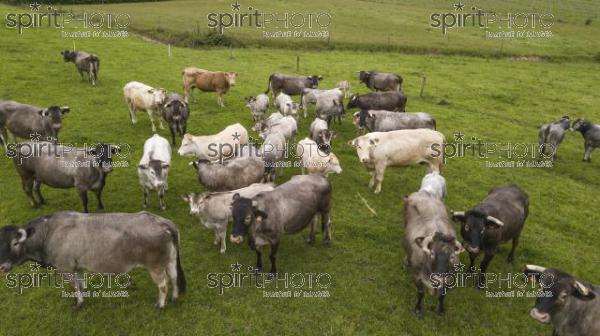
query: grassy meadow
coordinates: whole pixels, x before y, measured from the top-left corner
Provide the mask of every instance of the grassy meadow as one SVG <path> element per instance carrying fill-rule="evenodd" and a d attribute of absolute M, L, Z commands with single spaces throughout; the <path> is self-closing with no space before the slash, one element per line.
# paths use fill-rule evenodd
<path fill-rule="evenodd" d="M 534 298 L 486 298 L 484 292 L 471 288 L 458 288 L 448 293 L 445 316 L 439 317 L 427 309 L 424 320 L 417 320 L 412 312 L 416 298 L 414 284 L 403 263 L 402 196 L 418 190 L 424 170 L 421 166 L 387 170 L 381 194 L 373 195 L 367 187 L 369 176 L 347 142 L 357 135 L 348 114 L 342 124 L 332 126 L 338 135 L 332 146 L 344 170 L 341 175 L 330 177 L 333 188 L 333 243 L 326 246 L 320 233 L 314 246 L 303 242 L 309 231 L 283 239 L 278 256 L 279 272 L 331 274 L 330 298 L 263 298 L 260 288 L 230 288 L 222 295 L 207 286 L 207 274 L 229 272 L 232 264 L 255 265 L 255 254 L 245 245 L 230 245 L 224 255 L 212 243 L 214 233 L 201 225 L 178 195 L 203 189 L 188 161 L 173 152 L 166 211 L 160 211 L 155 193 L 147 210 L 175 221 L 181 232 L 181 258 L 188 282 L 188 291 L 177 304 L 158 313 L 153 307 L 158 291 L 145 270 L 132 271 L 138 289 L 129 291 L 130 298 L 91 298 L 76 312 L 71 309 L 72 299 L 61 298 L 61 290 L 47 287 L 26 289 L 23 294 L 6 287 L 6 278 L 0 277 L 2 317 L 0 335 L 63 334 L 68 335 L 188 335 L 206 334 L 369 335 L 551 335 L 551 328 L 528 317 Z M 109 176 L 103 193 L 106 212 L 136 212 L 142 210 L 143 199 L 135 167 L 142 154 L 142 143 L 152 135 L 148 116 L 140 114 L 138 123 L 132 126 L 122 95 L 123 84 L 134 80 L 181 93 L 181 70 L 188 65 L 240 73 L 237 84 L 225 97 L 225 108 L 218 108 L 215 94 L 195 92 L 187 131 L 196 135 L 215 133 L 238 121 L 249 130 L 253 120 L 242 98 L 265 91 L 270 72 L 295 73 L 296 54 L 301 56 L 300 74 L 323 74 L 322 88 L 330 88 L 341 79 L 350 79 L 355 93 L 368 91 L 359 84 L 354 71 L 373 68 L 401 73 L 408 98 L 407 111 L 431 112 L 449 142 L 455 142 L 454 133 L 464 133 L 466 143 L 475 138 L 487 143 L 537 143 L 538 126 L 566 115 L 600 121 L 599 98 L 600 62 L 535 62 L 427 54 L 419 55 L 351 50 L 297 51 L 284 48 L 198 49 L 172 48 L 169 58 L 166 46 L 135 35 L 125 38 L 76 39 L 77 49 L 97 53 L 102 60 L 97 87 L 81 82 L 73 64 L 63 62 L 59 51 L 72 48 L 72 41 L 61 37 L 58 29 L 32 29 L 19 36 L 14 30 L 1 29 L 0 40 L 0 100 L 14 100 L 39 106 L 69 105 L 72 111 L 65 116 L 59 140 L 73 144 L 105 142 L 129 144 L 132 149 L 127 168 L 116 168 Z M 492 260 L 488 272 L 517 273 L 528 263 L 553 266 L 593 282 L 600 283 L 599 216 L 595 203 L 600 197 L 600 152 L 589 163 L 583 162 L 583 140 L 579 133 L 567 133 L 553 168 L 486 168 L 486 160 L 469 156 L 449 159 L 443 173 L 448 183 L 447 209 L 464 210 L 480 201 L 492 187 L 517 182 L 530 196 L 530 214 L 522 234 L 514 265 L 507 264 L 508 245 Z M 82 210 L 76 191 L 41 188 L 49 204 L 33 210 L 27 202 L 12 161 L 5 157 L 0 160 L 0 226 L 25 223 L 34 218 L 61 210 Z M 561 44 L 562 39 L 530 50 L 527 45 L 514 45 L 521 53 L 566 55 L 571 47 L 574 53 L 588 57 L 598 50 L 598 22 L 583 28 L 579 22 L 563 29 L 573 31 L 572 47 Z M 113 5 L 140 10 L 135 17 L 140 25 L 156 11 L 176 30 L 186 20 L 174 20 L 181 12 L 160 11 L 176 1 L 153 4 L 150 9 L 143 4 Z M 405 5 L 382 3 L 397 11 L 394 18 L 409 20 L 403 9 L 423 11 L 414 0 Z M 300 118 L 298 140 L 306 136 L 315 111 L 308 119 Z M 283 169 L 277 182 L 282 183 L 301 171 L 297 168 Z M 484 49 L 484 41 L 466 36 L 460 43 Z M 199 2 L 190 2 L 190 15 L 205 10 Z M 428 77 L 424 97 L 419 97 L 422 76 Z M 350 13 L 355 6 L 334 6 L 339 12 Z M 1 17 L 16 8 L 0 4 Z M 413 32 L 414 43 L 434 43 L 428 36 L 418 40 Z M 364 197 L 377 215 L 367 210 L 359 197 Z M 31 270 L 27 263 L 13 271 L 26 273 Z M 593 2 L 580 1 L 577 7 L 590 8 Z M 90 193 L 90 210 L 96 212 L 95 199 Z M 179 1 L 178 11 L 186 10 L 187 1 Z M 597 34 L 582 35 L 582 29 L 592 29 Z M 426 295 L 425 308 L 435 301 Z M 214 4 L 221 9 L 229 3 L 221 1 Z M 168 129 L 158 132 L 168 138 Z M 493 156 L 489 161 L 507 160 Z M 369 1 L 356 4 L 370 7 Z M 469 263 L 465 253 L 461 261 Z"/>

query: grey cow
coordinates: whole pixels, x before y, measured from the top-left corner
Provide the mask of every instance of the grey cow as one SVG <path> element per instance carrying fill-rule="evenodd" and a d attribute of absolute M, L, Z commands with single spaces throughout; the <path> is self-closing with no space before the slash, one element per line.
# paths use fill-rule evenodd
<path fill-rule="evenodd" d="M 442 201 L 429 193 L 423 191 L 419 191 L 404 197 L 404 247 L 407 262 L 417 289 L 417 302 L 415 308 L 415 312 L 419 318 L 422 318 L 422 304 L 426 287 L 435 292 L 438 300 L 437 313 L 441 315 L 444 311 L 444 300 L 447 288 L 447 275 L 451 274 L 460 262 L 459 255 L 464 249 L 458 240 L 453 226 L 448 216 L 446 208 Z"/>
<path fill-rule="evenodd" d="M 83 51 L 72 51 L 64 50 L 66 51 L 61 51 L 61 53 L 65 62 L 71 62 L 75 64 L 78 71 L 83 81 L 84 78 L 82 73 L 86 73 L 88 77 L 88 81 L 95 87 L 97 81 L 100 63 L 99 58 L 95 54 L 91 54 Z"/>
<path fill-rule="evenodd" d="M 101 194 L 105 184 L 107 176 L 112 170 L 112 156 L 121 150 L 118 147 L 106 144 L 99 144 L 94 148 L 80 148 L 58 145 L 48 142 L 29 142 L 18 144 L 15 150 L 7 154 L 12 157 L 17 171 L 21 178 L 23 189 L 31 205 L 37 207 L 45 203 L 40 191 L 41 183 L 54 188 L 76 188 L 83 204 L 84 212 L 88 213 L 88 201 L 87 192 L 92 191 L 96 193 L 98 210 L 104 208 L 101 199 Z M 37 201 L 34 197 L 33 193 L 37 196 Z"/>
<path fill-rule="evenodd" d="M 363 95 L 355 94 L 350 99 L 347 106 L 348 109 L 354 108 L 358 108 L 362 110 L 383 110 L 405 112 L 405 108 L 407 101 L 407 97 L 400 91 L 390 91 L 386 92 L 373 92 Z"/>
<path fill-rule="evenodd" d="M 227 191 L 242 188 L 261 181 L 265 171 L 265 166 L 262 160 L 255 156 L 247 156 L 245 157 L 238 157 L 227 160 L 222 163 L 203 160 L 192 162 L 192 164 L 197 171 L 199 183 L 205 186 L 208 190 L 215 191 Z"/>
<path fill-rule="evenodd" d="M 250 199 L 237 195 L 233 196 L 232 211 L 234 224 L 233 232 L 230 236 L 230 241 L 237 244 L 241 243 L 246 235 L 249 235 L 249 246 L 256 251 L 257 261 L 256 268 L 262 271 L 262 251 L 265 246 L 270 245 L 271 274 L 277 273 L 276 256 L 283 234 L 297 234 L 311 223 L 311 229 L 309 241 L 314 242 L 316 234 L 316 215 L 320 215 L 325 241 L 329 242 L 331 238 L 331 230 L 330 215 L 332 191 L 331 185 L 325 176 L 316 174 L 294 176 L 287 182 L 276 187 L 273 191 L 263 192 Z"/>
<path fill-rule="evenodd" d="M 323 79 L 323 77 L 319 75 L 305 76 L 290 76 L 278 73 L 274 73 L 269 76 L 268 87 L 264 94 L 268 94 L 271 89 L 271 92 L 273 102 L 280 92 L 282 92 L 288 95 L 300 95 L 303 93 L 303 89 L 308 88 L 315 89 L 318 87 L 319 81 Z"/>
<path fill-rule="evenodd" d="M 328 126 L 330 125 L 332 120 L 337 120 L 339 125 L 346 112 L 343 104 L 340 100 L 336 99 L 320 99 L 317 100 L 315 109 L 317 117 L 326 120 Z"/>
<path fill-rule="evenodd" d="M 183 138 L 184 135 L 187 131 L 187 122 L 189 115 L 189 106 L 187 102 L 185 102 L 184 98 L 178 94 L 174 93 L 170 93 L 167 97 L 161 111 L 162 118 L 167 122 L 172 138 L 172 143 L 174 147 L 176 144 L 176 134 Z"/>
<path fill-rule="evenodd" d="M 430 114 L 422 112 L 394 112 L 382 110 L 362 110 L 354 114 L 354 123 L 358 129 L 366 129 L 370 132 L 387 132 L 396 130 L 425 128 L 429 129 L 436 130 L 436 121 Z"/>
<path fill-rule="evenodd" d="M 179 294 L 185 292 L 186 282 L 179 255 L 180 246 L 179 233 L 174 223 L 167 219 L 146 212 L 130 213 L 84 214 L 75 212 L 59 212 L 32 220 L 23 227 L 7 226 L 0 229 L 0 271 L 7 272 L 27 261 L 34 261 L 42 265 L 53 266 L 61 273 L 70 275 L 70 281 L 77 294 L 75 307 L 79 308 L 83 303 L 83 293 L 85 289 L 82 272 L 86 271 L 103 274 L 114 274 L 113 279 L 126 273 L 136 266 L 141 266 L 147 269 L 159 290 L 157 308 L 163 308 L 166 302 L 169 279 L 172 286 L 172 301 L 178 300 Z"/>
<path fill-rule="evenodd" d="M 574 277 L 555 268 L 549 268 L 533 265 L 527 265 L 524 273 L 540 285 L 540 290 L 552 292 L 552 296 L 537 296 L 535 307 L 531 309 L 530 316 L 537 321 L 544 323 L 551 323 L 554 329 L 553 336 L 595 336 L 600 335 L 600 287 Z"/>
<path fill-rule="evenodd" d="M 583 160 L 591 163 L 591 155 L 594 149 L 600 146 L 600 125 L 594 124 L 582 118 L 579 118 L 573 122 L 571 130 L 575 131 L 579 131 L 582 135 L 584 139 L 584 146 L 585 150 Z"/>
<path fill-rule="evenodd" d="M 42 108 L 20 103 L 13 101 L 2 101 L 0 104 L 0 137 L 6 148 L 8 139 L 7 134 L 7 129 L 13 134 L 13 142 L 16 142 L 16 137 L 28 139 L 39 137 L 43 140 L 57 140 L 59 131 L 62 126 L 62 116 L 71 110 L 68 106 L 58 107 L 60 106 L 51 106 L 46 108 Z"/>
<path fill-rule="evenodd" d="M 541 154 L 550 153 L 552 160 L 556 160 L 557 156 L 558 149 L 563 140 L 566 130 L 570 128 L 570 120 L 568 116 L 564 116 L 560 119 L 552 123 L 546 124 L 541 126 L 538 134 L 539 140 L 540 150 Z"/>
<path fill-rule="evenodd" d="M 370 90 L 375 91 L 400 91 L 403 80 L 401 76 L 393 73 L 384 73 L 373 70 L 371 71 L 359 71 L 359 78 L 360 82 L 365 84 Z"/>
<path fill-rule="evenodd" d="M 485 288 L 485 274 L 488 266 L 493 257 L 498 251 L 499 245 L 512 240 L 512 247 L 507 259 L 511 264 L 514 260 L 515 249 L 518 245 L 520 235 L 528 215 L 529 206 L 528 195 L 516 185 L 495 187 L 488 193 L 487 197 L 469 211 L 465 212 L 453 212 L 452 219 L 461 223 L 461 232 L 466 249 L 470 255 L 470 264 L 469 269 L 473 269 L 474 262 L 480 252 L 485 253 L 484 258 L 480 265 L 480 274 L 478 288 Z"/>
<path fill-rule="evenodd" d="M 251 198 L 260 192 L 274 190 L 274 184 L 270 183 L 256 183 L 246 187 L 232 191 L 220 192 L 189 193 L 181 195 L 182 199 L 190 205 L 190 214 L 199 217 L 202 223 L 206 228 L 214 230 L 215 240 L 214 238 L 214 245 L 220 245 L 220 253 L 226 253 L 226 237 L 227 225 L 232 219 L 231 205 L 233 195 L 238 194 L 243 197 Z"/>

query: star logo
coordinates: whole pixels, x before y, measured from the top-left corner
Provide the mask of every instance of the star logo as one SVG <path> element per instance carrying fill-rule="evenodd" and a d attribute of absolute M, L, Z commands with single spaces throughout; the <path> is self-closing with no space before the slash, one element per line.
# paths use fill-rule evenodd
<path fill-rule="evenodd" d="M 455 141 L 464 141 L 465 134 L 463 134 L 463 133 L 459 131 L 459 132 L 454 133 L 454 137 Z"/>
<path fill-rule="evenodd" d="M 30 134 L 30 138 L 32 141 L 39 142 L 41 137 L 41 134 L 40 134 L 36 132 L 37 133 L 34 133 Z"/>
<path fill-rule="evenodd" d="M 30 266 L 31 273 L 32 272 L 38 272 L 40 270 L 41 266 L 41 265 L 36 262 L 33 262 Z"/>
<path fill-rule="evenodd" d="M 240 135 L 237 131 L 233 134 L 232 135 L 234 141 L 239 141 L 240 139 L 241 133 Z"/>
<path fill-rule="evenodd" d="M 237 0 L 236 3 L 232 4 L 231 3 L 232 10 L 238 11 L 240 10 L 240 6 L 241 6 L 238 2 Z"/>
<path fill-rule="evenodd" d="M 464 270 L 465 264 L 461 263 L 459 263 L 454 265 L 454 271 L 457 272 L 462 272 Z"/>
<path fill-rule="evenodd" d="M 32 2 L 34 3 L 30 3 L 31 10 L 34 11 L 39 11 L 39 10 L 41 6 L 41 4 L 37 2 Z"/>
<path fill-rule="evenodd" d="M 229 265 L 231 266 L 231 270 L 234 272 L 239 272 L 241 269 L 242 265 L 238 262 L 237 262 L 234 264 Z"/>
<path fill-rule="evenodd" d="M 456 11 L 463 11 L 463 10 L 465 6 L 463 3 L 459 2 L 460 3 L 454 4 L 455 10 Z"/>

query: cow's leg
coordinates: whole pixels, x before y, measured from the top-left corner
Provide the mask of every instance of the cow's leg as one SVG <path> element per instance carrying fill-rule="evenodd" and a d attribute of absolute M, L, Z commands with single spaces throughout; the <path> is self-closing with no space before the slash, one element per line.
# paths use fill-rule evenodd
<path fill-rule="evenodd" d="M 34 179 L 33 186 L 34 192 L 36 196 L 38 199 L 39 204 L 44 204 L 46 203 L 45 200 L 42 195 L 40 190 L 41 186 L 41 182 L 37 181 L 39 180 Z"/>
<path fill-rule="evenodd" d="M 594 148 L 592 145 L 586 144 L 585 146 L 584 161 L 591 162 L 591 155 Z"/>
<path fill-rule="evenodd" d="M 157 133 L 154 121 L 153 113 L 150 109 L 147 113 L 148 113 L 149 118 L 151 122 L 152 130 L 153 133 Z"/>
<path fill-rule="evenodd" d="M 331 222 L 330 215 L 329 211 L 326 211 L 322 212 L 321 217 L 322 229 L 325 235 L 324 237 L 324 241 L 326 242 L 330 242 L 332 238 L 331 229 Z"/>
<path fill-rule="evenodd" d="M 160 111 L 156 111 L 158 112 L 155 112 L 157 117 L 159 121 L 159 128 L 162 130 L 164 130 L 163 122 L 162 122 L 163 120 L 160 114 Z"/>
<path fill-rule="evenodd" d="M 187 104 L 188 102 L 188 97 L 189 97 L 191 93 L 190 90 L 190 86 L 184 84 L 184 88 L 183 86 L 184 92 L 184 99 Z"/>
<path fill-rule="evenodd" d="M 220 246 L 220 253 L 225 253 L 226 251 L 226 234 L 227 222 L 225 225 L 220 228 L 218 234 L 219 234 Z"/>
<path fill-rule="evenodd" d="M 375 188 L 374 193 L 376 194 L 380 193 L 384 176 L 385 170 L 385 165 L 377 165 L 375 169 L 375 176 L 374 174 L 375 180 Z"/>
<path fill-rule="evenodd" d="M 143 207 L 147 209 L 148 203 L 149 192 L 147 188 L 143 188 L 143 192 L 144 200 Z"/>
<path fill-rule="evenodd" d="M 262 272 L 262 253 L 261 251 L 262 247 L 256 247 L 256 255 L 257 259 L 256 266 L 256 271 L 260 273 Z"/>
<path fill-rule="evenodd" d="M 157 303 L 155 307 L 159 309 L 164 308 L 166 301 L 168 288 L 167 277 L 165 270 L 165 268 L 160 267 L 156 269 L 150 270 L 150 274 L 154 283 L 157 285 L 159 291 Z"/>
<path fill-rule="evenodd" d="M 83 298 L 83 292 L 84 288 L 83 283 L 82 283 L 80 274 L 75 272 L 76 273 L 70 273 L 71 278 L 70 281 L 71 286 L 74 288 L 75 292 L 76 300 L 73 306 L 74 309 L 80 309 L 83 304 L 84 299 Z"/>
<path fill-rule="evenodd" d="M 103 188 L 99 188 L 99 189 L 95 191 L 95 193 L 97 200 L 97 209 L 101 210 L 105 208 L 104 207 L 101 197 Z"/>
<path fill-rule="evenodd" d="M 519 236 L 516 236 L 512 241 L 512 247 L 507 259 L 507 260 L 509 263 L 513 263 L 514 259 L 514 254 L 519 242 Z"/>
<path fill-rule="evenodd" d="M 474 262 L 476 259 L 478 255 L 478 254 L 473 253 L 469 253 L 470 260 L 469 271 L 473 272 L 474 273 L 475 271 L 474 266 Z"/>
<path fill-rule="evenodd" d="M 165 192 L 165 188 L 163 187 L 162 187 L 160 188 L 159 188 L 158 192 L 160 208 L 162 211 L 166 210 Z"/>
<path fill-rule="evenodd" d="M 79 75 L 80 73 L 81 80 L 82 82 L 85 81 L 83 73 L 83 71 L 84 70 L 78 69 Z"/>
<path fill-rule="evenodd" d="M 480 276 L 478 282 L 478 288 L 482 289 L 485 287 L 486 273 L 487 268 L 489 264 L 493 257 L 494 256 L 486 253 L 480 265 Z"/>
<path fill-rule="evenodd" d="M 172 288 L 172 293 L 171 302 L 175 303 L 177 301 L 179 294 L 179 288 L 177 284 L 178 275 L 177 270 L 177 252 L 174 246 L 171 249 L 171 255 L 170 260 L 166 268 L 166 272 L 171 284 Z"/>
<path fill-rule="evenodd" d="M 371 177 L 369 183 L 368 187 L 371 189 L 374 187 L 375 183 L 375 171 L 374 169 L 370 169 L 370 171 L 368 167 L 368 172 Z"/>
<path fill-rule="evenodd" d="M 84 211 L 82 212 L 87 213 L 88 213 L 88 202 L 87 191 L 85 190 L 79 189 L 78 191 L 83 207 Z"/>
<path fill-rule="evenodd" d="M 31 206 L 35 208 L 39 206 L 39 205 L 33 197 L 32 191 L 35 178 L 32 174 L 27 176 L 21 176 L 22 180 L 22 187 Z"/>
<path fill-rule="evenodd" d="M 425 291 L 424 286 L 421 281 L 417 281 L 416 283 L 417 295 L 417 300 L 416 305 L 414 311 L 418 318 L 421 319 L 423 318 L 422 308 L 422 304 L 424 296 Z"/>
<path fill-rule="evenodd" d="M 275 275 L 276 273 L 277 275 L 276 260 L 276 256 L 279 245 L 279 243 L 275 243 L 271 245 L 270 258 L 271 265 L 271 269 L 270 273 Z"/>
<path fill-rule="evenodd" d="M 170 123 L 169 124 L 169 128 L 172 138 L 172 143 L 173 147 L 176 146 L 176 133 L 175 126 Z"/>
<path fill-rule="evenodd" d="M 5 127 L 0 127 L 0 139 L 2 142 L 6 152 L 8 152 L 8 146 L 7 148 L 8 140 L 8 136 L 7 131 Z"/>
<path fill-rule="evenodd" d="M 136 110 L 136 108 L 134 104 L 130 102 L 128 102 L 128 106 L 130 114 L 130 118 L 132 123 L 133 124 L 137 123 Z"/>
<path fill-rule="evenodd" d="M 316 224 L 317 220 L 316 216 L 314 216 L 311 221 L 310 226 L 310 231 L 309 236 L 307 240 L 308 243 L 313 243 L 316 239 Z"/>
<path fill-rule="evenodd" d="M 224 107 L 223 96 L 223 92 L 219 91 L 217 93 L 218 98 L 217 96 L 217 103 L 220 107 Z"/>

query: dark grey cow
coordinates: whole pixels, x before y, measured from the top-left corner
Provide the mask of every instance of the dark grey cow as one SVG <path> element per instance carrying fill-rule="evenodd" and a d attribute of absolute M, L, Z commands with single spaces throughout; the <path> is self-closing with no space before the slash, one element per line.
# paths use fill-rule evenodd
<path fill-rule="evenodd" d="M 412 274 L 417 290 L 417 302 L 415 308 L 415 312 L 419 318 L 422 318 L 422 304 L 426 287 L 434 291 L 438 299 L 437 313 L 441 315 L 444 311 L 444 300 L 447 288 L 448 277 L 460 263 L 459 254 L 465 250 L 457 239 L 454 228 L 448 217 L 446 208 L 441 200 L 424 191 L 419 191 L 404 197 L 404 246 L 408 266 Z"/>
<path fill-rule="evenodd" d="M 96 55 L 81 51 L 72 51 L 64 50 L 66 51 L 61 51 L 61 53 L 65 62 L 72 62 L 75 64 L 78 71 L 81 77 L 81 80 L 84 80 L 83 73 L 86 73 L 88 77 L 88 81 L 95 86 L 97 81 L 100 63 L 99 59 Z"/>
<path fill-rule="evenodd" d="M 272 191 L 262 192 L 252 198 L 245 198 L 234 194 L 232 206 L 232 213 L 234 225 L 233 232 L 230 236 L 230 241 L 237 244 L 241 243 L 246 235 L 249 235 L 249 246 L 256 251 L 257 259 L 256 269 L 262 270 L 262 251 L 265 246 L 270 245 L 271 274 L 277 273 L 276 256 L 283 234 L 294 234 L 300 232 L 311 223 L 311 229 L 309 241 L 314 243 L 316 232 L 316 215 L 320 214 L 322 227 L 325 241 L 329 242 L 331 238 L 330 212 L 332 191 L 330 183 L 324 175 L 295 175 L 287 182 L 278 186 Z"/>
<path fill-rule="evenodd" d="M 47 108 L 42 108 L 24 104 L 13 101 L 2 101 L 0 104 L 0 137 L 6 147 L 8 139 L 7 136 L 7 128 L 13 135 L 13 141 L 16 142 L 16 137 L 28 139 L 40 137 L 43 140 L 58 140 L 58 133 L 62 126 L 62 116 L 71 110 L 68 106 L 58 107 L 60 106 L 51 106 Z"/>
<path fill-rule="evenodd" d="M 42 265 L 53 266 L 58 272 L 68 274 L 72 285 L 78 294 L 75 307 L 80 308 L 83 302 L 82 292 L 85 288 L 83 272 L 87 271 L 102 274 L 112 274 L 112 278 L 121 285 L 127 285 L 129 278 L 121 276 L 137 266 L 142 266 L 148 270 L 159 291 L 156 307 L 163 308 L 166 300 L 169 280 L 172 286 L 172 301 L 177 300 L 179 294 L 185 292 L 186 282 L 179 255 L 179 232 L 172 221 L 146 212 L 130 213 L 84 214 L 75 212 L 60 212 L 35 219 L 23 227 L 7 226 L 0 229 L 0 272 L 6 272 L 28 261 L 34 261 Z"/>
<path fill-rule="evenodd" d="M 480 265 L 481 272 L 478 285 L 479 289 L 484 287 L 485 275 L 488 265 L 493 257 L 498 251 L 499 245 L 512 240 L 512 247 L 507 260 L 513 263 L 515 250 L 518 245 L 520 235 L 528 215 L 529 202 L 527 193 L 515 185 L 492 188 L 487 197 L 469 211 L 465 212 L 454 212 L 452 218 L 461 223 L 461 232 L 466 249 L 470 255 L 470 264 L 469 269 L 473 269 L 474 261 L 481 251 L 486 255 Z"/>
<path fill-rule="evenodd" d="M 530 316 L 541 323 L 552 323 L 554 336 L 595 336 L 600 335 L 600 287 L 576 278 L 557 269 L 531 265 L 527 265 L 524 273 L 538 283 L 541 291 L 550 292 L 551 296 L 539 296 L 536 300 L 535 307 L 531 309 Z"/>
<path fill-rule="evenodd" d="M 97 209 L 104 209 L 101 199 L 101 195 L 107 176 L 112 170 L 112 156 L 121 150 L 118 147 L 106 144 L 99 144 L 94 148 L 81 148 L 58 145 L 48 142 L 29 142 L 18 144 L 15 150 L 8 153 L 13 159 L 17 171 L 21 178 L 23 189 L 31 205 L 37 207 L 45 203 L 40 191 L 41 183 L 54 188 L 76 188 L 83 204 L 84 212 L 88 213 L 88 201 L 87 192 L 92 191 L 97 195 Z M 34 197 L 33 192 L 37 197 L 37 201 Z"/>
<path fill-rule="evenodd" d="M 247 156 L 245 157 L 238 157 L 227 160 L 222 163 L 216 162 L 211 162 L 207 160 L 199 160 L 192 163 L 198 174 L 198 182 L 211 191 L 227 191 L 242 188 L 261 181 L 265 172 L 265 165 L 261 158 L 254 156 Z"/>
<path fill-rule="evenodd" d="M 539 140 L 540 150 L 541 154 L 546 154 L 551 155 L 552 160 L 556 160 L 557 156 L 558 149 L 564 137 L 566 130 L 570 128 L 570 120 L 568 116 L 563 116 L 562 118 L 555 122 L 543 125 L 540 128 L 538 136 L 539 136 Z"/>
<path fill-rule="evenodd" d="M 354 108 L 358 108 L 362 110 L 383 110 L 404 112 L 407 100 L 407 98 L 401 91 L 390 91 L 388 92 L 373 92 L 363 95 L 356 94 L 351 97 L 347 107 L 349 109 Z"/>
<path fill-rule="evenodd" d="M 370 90 L 375 91 L 400 91 L 403 80 L 401 76 L 393 73 L 384 73 L 373 70 L 371 71 L 359 71 L 359 78 L 360 82 L 365 84 Z"/>
<path fill-rule="evenodd" d="M 594 124 L 582 118 L 579 118 L 573 122 L 571 130 L 575 131 L 579 131 L 582 135 L 584 139 L 584 146 L 585 150 L 583 160 L 591 163 L 591 156 L 592 152 L 595 148 L 600 147 L 600 125 Z"/>
<path fill-rule="evenodd" d="M 354 114 L 354 123 L 358 129 L 362 129 L 366 128 L 369 132 L 387 132 L 396 130 L 425 128 L 429 129 L 436 130 L 436 121 L 430 114 L 422 112 L 394 112 L 382 110 L 362 110 Z"/>
<path fill-rule="evenodd" d="M 175 93 L 169 93 L 161 110 L 162 118 L 167 122 L 172 138 L 172 144 L 176 146 L 176 132 L 182 139 L 187 129 L 187 120 L 189 116 L 189 106 L 183 97 Z"/>
<path fill-rule="evenodd" d="M 301 95 L 304 88 L 317 89 L 319 82 L 323 77 L 319 75 L 305 76 L 290 76 L 278 73 L 274 73 L 269 76 L 268 87 L 264 94 L 268 94 L 271 89 L 271 92 L 273 102 L 280 92 L 282 92 L 288 95 Z"/>

